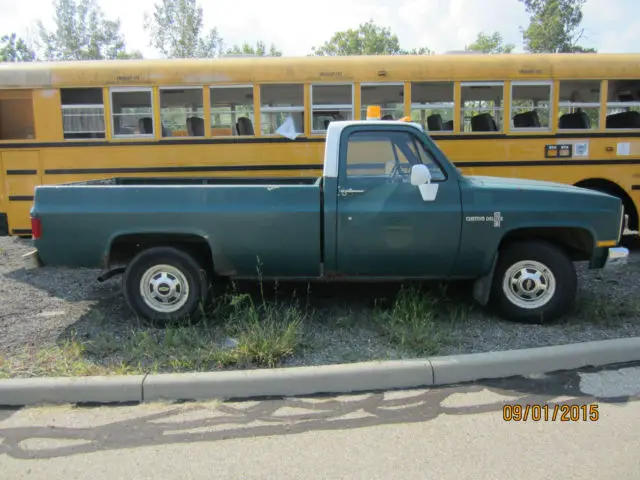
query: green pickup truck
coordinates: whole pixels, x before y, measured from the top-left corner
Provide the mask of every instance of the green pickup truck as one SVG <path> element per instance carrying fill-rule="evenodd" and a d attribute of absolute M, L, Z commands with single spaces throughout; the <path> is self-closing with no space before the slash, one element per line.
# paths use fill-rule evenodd
<path fill-rule="evenodd" d="M 551 321 L 565 314 L 575 300 L 577 283 L 574 261 L 588 261 L 592 269 L 626 264 L 629 251 L 619 246 L 624 211 L 620 199 L 598 192 L 555 183 L 462 175 L 417 123 L 377 120 L 332 122 L 327 131 L 323 176 L 316 179 L 194 179 L 188 182 L 175 179 L 111 179 L 36 188 L 31 216 L 35 250 L 24 257 L 27 265 L 104 268 L 100 281 L 122 272 L 124 297 L 133 311 L 143 318 L 165 322 L 196 315 L 210 299 L 211 285 L 217 278 L 386 281 L 417 279 L 475 279 L 473 297 L 482 305 L 490 304 L 503 319 L 536 323 Z"/>

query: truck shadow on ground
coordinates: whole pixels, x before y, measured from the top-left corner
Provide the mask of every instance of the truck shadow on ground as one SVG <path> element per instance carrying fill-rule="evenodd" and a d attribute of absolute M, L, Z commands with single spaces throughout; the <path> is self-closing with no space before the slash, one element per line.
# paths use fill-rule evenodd
<path fill-rule="evenodd" d="M 232 282 L 225 279 L 216 279 L 213 286 L 213 294 L 218 298 L 225 294 L 242 293 L 249 293 L 255 301 L 265 300 L 270 301 L 295 298 L 306 301 L 317 307 L 326 305 L 327 301 L 366 302 L 376 299 L 383 301 L 394 297 L 402 287 L 414 287 L 433 292 L 444 289 L 455 295 L 465 295 L 470 301 L 472 282 L 458 280 L 444 283 L 437 281 L 361 281 L 346 282 L 342 281 L 323 282 L 242 280 Z M 121 276 L 118 275 L 102 283 L 97 281 L 100 271 L 91 269 L 74 269 L 46 267 L 34 270 L 17 269 L 3 275 L 13 280 L 41 290 L 53 296 L 70 301 L 103 300 L 121 296 Z"/>
<path fill-rule="evenodd" d="M 89 426 L 81 428 L 41 425 L 0 428 L 0 453 L 18 459 L 49 459 L 96 452 L 142 447 L 297 434 L 313 431 L 342 430 L 385 425 L 429 422 L 445 415 L 473 415 L 502 412 L 505 405 L 584 405 L 596 402 L 623 404 L 640 400 L 638 395 L 613 398 L 597 398 L 585 395 L 580 390 L 578 372 L 562 372 L 539 379 L 511 378 L 449 387 L 403 391 L 377 392 L 340 396 L 322 396 L 268 399 L 256 401 L 209 403 L 186 403 L 102 408 L 137 409 L 122 415 L 127 419 L 93 425 L 89 419 Z M 29 442 L 43 448 L 29 448 Z M 90 409 L 86 414 L 86 421 L 92 414 Z M 71 415 L 84 415 L 83 411 Z M 487 403 L 487 393 L 492 394 Z M 582 418 L 574 423 L 586 421 Z"/>
<path fill-rule="evenodd" d="M 318 284 L 308 289 L 306 284 L 294 283 L 283 284 L 244 282 L 236 285 L 232 297 L 217 297 L 225 306 L 219 312 L 212 306 L 205 318 L 197 322 L 186 322 L 167 325 L 156 325 L 136 318 L 129 310 L 120 294 L 115 289 L 111 297 L 98 301 L 85 313 L 66 326 L 58 335 L 57 344 L 64 345 L 70 338 L 80 342 L 87 347 L 81 356 L 90 363 L 97 365 L 115 365 L 122 361 L 137 368 L 153 368 L 159 371 L 220 368 L 220 362 L 226 368 L 252 368 L 270 366 L 261 363 L 260 358 L 273 353 L 281 358 L 275 364 L 289 365 L 289 361 L 301 361 L 302 356 L 310 352 L 316 352 L 329 362 L 362 361 L 385 355 L 386 350 L 393 350 L 379 335 L 376 322 L 381 322 L 379 315 L 390 314 L 396 311 L 394 301 L 400 291 L 408 286 L 392 283 L 367 285 L 351 284 Z M 458 306 L 471 304 L 469 285 L 459 285 L 443 293 L 438 284 L 418 283 L 410 286 L 429 295 L 446 295 L 447 302 Z M 229 308 L 230 302 L 242 295 L 248 296 L 254 304 Z M 287 328 L 300 318 L 297 341 L 287 335 Z M 442 312 L 443 319 L 434 319 L 433 323 L 446 323 L 447 309 L 443 307 Z M 227 339 L 237 339 L 240 343 L 237 348 L 228 346 Z M 351 352 L 354 342 L 361 346 L 356 354 Z M 288 346 L 293 350 L 290 354 L 278 353 Z M 266 327 L 255 328 L 256 318 Z M 251 351 L 250 358 L 241 353 L 247 348 Z"/>
<path fill-rule="evenodd" d="M 35 270 L 28 270 L 20 268 L 4 274 L 7 278 L 45 292 L 49 295 L 71 302 L 99 300 L 112 297 L 119 294 L 120 288 L 119 276 L 103 283 L 97 282 L 100 271 L 89 269 L 72 269 L 52 267 L 43 267 Z"/>

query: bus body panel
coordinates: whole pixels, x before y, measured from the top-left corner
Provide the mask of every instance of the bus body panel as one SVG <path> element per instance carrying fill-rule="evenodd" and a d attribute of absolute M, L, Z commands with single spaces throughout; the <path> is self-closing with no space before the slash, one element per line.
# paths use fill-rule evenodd
<path fill-rule="evenodd" d="M 414 102 L 419 101 L 415 82 L 452 82 L 454 132 L 430 131 L 440 148 L 466 174 L 524 178 L 582 185 L 618 196 L 623 201 L 632 229 L 638 230 L 640 178 L 640 124 L 630 129 L 605 129 L 609 103 L 618 99 L 612 97 L 610 82 L 625 80 L 640 82 L 639 54 L 514 54 L 506 55 L 465 55 L 188 59 L 67 62 L 0 65 L 0 113 L 13 121 L 0 124 L 25 126 L 22 137 L 13 130 L 6 138 L 0 125 L 0 157 L 16 159 L 19 151 L 38 152 L 37 166 L 31 161 L 0 161 L 0 224 L 5 214 L 10 235 L 29 234 L 29 210 L 34 187 L 118 176 L 184 178 L 316 177 L 321 174 L 325 135 L 314 130 L 315 119 L 324 113 L 314 107 L 319 101 L 314 88 L 329 85 L 351 85 L 350 115 L 359 120 L 366 102 L 365 93 L 374 84 L 388 84 L 405 94 L 395 108 L 400 115 L 414 115 L 424 121 L 425 109 Z M 172 137 L 164 137 L 159 125 L 151 136 L 115 138 L 111 114 L 114 106 L 111 89 L 149 89 L 154 121 L 163 118 L 159 112 L 162 90 L 167 87 L 200 87 L 202 91 L 200 115 L 206 120 L 201 137 L 184 137 L 189 128 L 176 128 Z M 304 120 L 295 140 L 262 131 L 270 115 L 258 100 L 262 86 L 289 84 L 304 86 Z M 87 139 L 63 138 L 63 89 L 94 88 L 101 91 L 104 126 L 103 138 Z M 503 82 L 503 114 L 501 132 L 468 132 L 461 114 L 464 82 Z M 602 86 L 596 122 L 589 130 L 559 130 L 559 103 L 562 81 L 593 80 Z M 549 129 L 513 129 L 510 89 L 520 81 L 549 83 L 552 94 Z M 251 104 L 255 134 L 246 136 L 219 136 L 234 130 L 213 125 L 216 87 L 248 85 L 255 99 Z M 550 155 L 561 148 L 572 153 L 568 156 Z M 638 110 L 640 103 L 630 102 L 628 109 Z"/>

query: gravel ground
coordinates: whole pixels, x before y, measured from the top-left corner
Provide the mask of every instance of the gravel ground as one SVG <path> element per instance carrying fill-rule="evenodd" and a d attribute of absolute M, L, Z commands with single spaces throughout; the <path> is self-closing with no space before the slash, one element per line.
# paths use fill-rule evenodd
<path fill-rule="evenodd" d="M 103 283 L 96 282 L 98 272 L 94 270 L 73 270 L 47 267 L 32 271 L 23 270 L 20 256 L 31 248 L 31 241 L 9 237 L 0 237 L 0 362 L 28 348 L 39 349 L 55 346 L 72 336 L 83 339 L 103 338 L 105 334 L 118 341 L 131 337 L 133 331 L 147 330 L 153 333 L 159 331 L 141 325 L 130 313 L 120 293 L 120 276 Z M 476 308 L 463 318 L 446 324 L 453 339 L 442 346 L 439 354 L 482 352 L 578 342 L 640 335 L 640 284 L 637 280 L 640 270 L 640 253 L 632 253 L 629 264 L 620 271 L 590 271 L 578 264 L 580 290 L 575 312 L 557 324 L 543 326 L 514 324 L 497 319 Z M 285 361 L 284 365 L 307 365 L 402 357 L 407 356 L 367 327 L 367 316 L 375 300 L 387 286 L 314 286 L 308 297 L 318 313 L 306 327 L 306 338 L 297 354 Z M 466 295 L 459 302 L 468 302 Z"/>

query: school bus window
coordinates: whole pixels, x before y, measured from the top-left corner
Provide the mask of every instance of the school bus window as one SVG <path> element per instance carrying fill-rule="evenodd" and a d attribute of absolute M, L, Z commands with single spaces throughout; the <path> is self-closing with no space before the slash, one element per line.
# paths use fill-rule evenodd
<path fill-rule="evenodd" d="M 640 129 L 640 80 L 617 80 L 608 82 L 607 116 L 606 121 L 606 129 Z"/>
<path fill-rule="evenodd" d="M 312 132 L 317 133 L 326 132 L 330 121 L 353 120 L 353 85 L 311 85 L 312 111 Z"/>
<path fill-rule="evenodd" d="M 550 118 L 552 95 L 552 82 L 512 82 L 511 103 L 511 125 L 513 129 L 533 129 L 550 130 Z"/>
<path fill-rule="evenodd" d="M 111 112 L 114 137 L 153 137 L 155 130 L 153 116 L 152 89 L 132 88 L 115 88 L 111 90 Z"/>
<path fill-rule="evenodd" d="M 101 88 L 64 88 L 60 90 L 63 125 L 63 135 L 64 139 L 105 139 L 105 126 L 103 92 Z"/>
<path fill-rule="evenodd" d="M 255 119 L 253 101 L 253 87 L 249 85 L 229 86 L 211 87 L 210 91 L 211 105 L 211 128 L 213 136 L 229 136 L 233 135 L 250 136 L 254 136 L 254 127 Z"/>
<path fill-rule="evenodd" d="M 411 85 L 411 93 L 412 109 L 411 116 L 414 121 L 418 121 L 427 131 L 453 131 L 454 99 L 454 82 L 413 82 Z"/>
<path fill-rule="evenodd" d="M 465 82 L 461 84 L 461 104 L 462 108 L 461 115 L 461 121 L 464 132 L 499 132 L 503 131 L 503 112 L 504 86 L 503 82 Z"/>
<path fill-rule="evenodd" d="M 361 86 L 361 118 L 366 119 L 367 106 L 377 105 L 381 107 L 381 118 L 384 120 L 397 120 L 404 117 L 404 84 L 383 84 L 363 83 Z"/>
<path fill-rule="evenodd" d="M 273 84 L 273 85 L 261 85 L 261 130 L 264 135 L 276 134 L 281 127 L 291 133 L 300 134 L 304 133 L 304 87 L 300 84 Z"/>
<path fill-rule="evenodd" d="M 201 87 L 185 88 L 162 87 L 160 90 L 160 104 L 162 137 L 200 137 L 204 136 L 204 124 L 203 91 Z"/>
<path fill-rule="evenodd" d="M 599 125 L 601 82 L 596 80 L 560 80 L 558 120 L 558 129 L 598 129 Z"/>
<path fill-rule="evenodd" d="M 28 90 L 8 90 L 0 91 L 0 141 L 5 140 L 23 140 L 35 138 L 34 120 L 32 100 L 32 93 Z"/>

